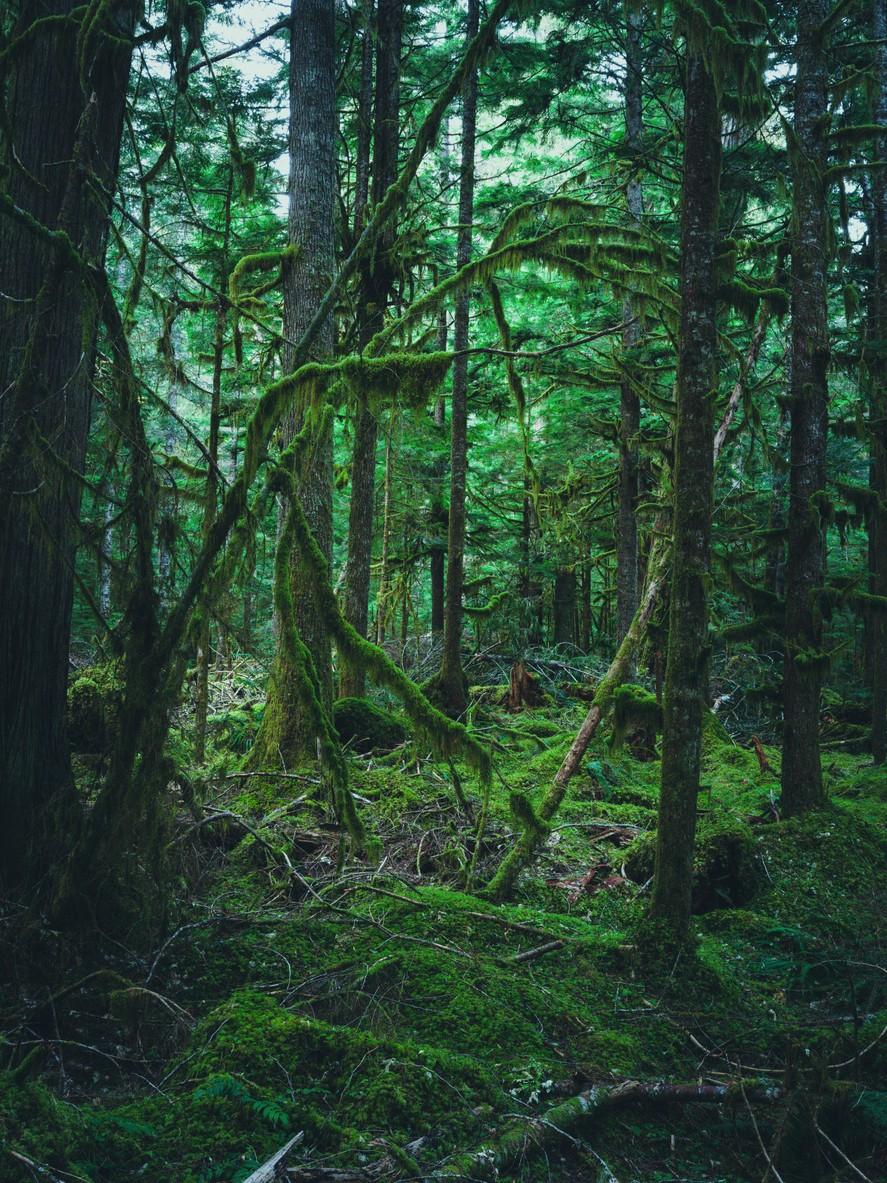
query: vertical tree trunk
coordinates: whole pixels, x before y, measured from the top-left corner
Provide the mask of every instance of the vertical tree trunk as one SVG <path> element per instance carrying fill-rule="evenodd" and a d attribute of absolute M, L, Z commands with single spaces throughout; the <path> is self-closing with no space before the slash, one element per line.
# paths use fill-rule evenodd
<path fill-rule="evenodd" d="M 828 227 L 824 176 L 827 160 L 828 71 L 820 27 L 829 10 L 828 0 L 800 0 L 797 11 L 798 37 L 796 49 L 797 74 L 795 84 L 794 143 L 791 155 L 793 184 L 791 426 L 784 671 L 784 723 L 782 777 L 782 803 L 785 814 L 797 814 L 820 805 L 824 799 L 819 748 L 820 696 L 825 659 L 821 652 L 823 633 L 818 597 L 823 578 L 823 528 L 817 498 L 825 489 L 828 418 L 827 370 L 829 359 L 827 304 Z"/>
<path fill-rule="evenodd" d="M 298 255 L 287 262 L 284 279 L 284 368 L 288 372 L 294 368 L 295 348 L 331 283 L 335 266 L 333 228 L 335 182 L 335 0 L 293 0 L 290 67 L 290 111 L 289 242 L 299 247 Z M 317 750 L 311 711 L 301 699 L 298 675 L 286 660 L 286 646 L 280 643 L 269 683 L 267 707 L 251 758 L 268 766 L 313 758 Z M 332 424 L 328 416 L 321 426 L 313 428 L 296 475 L 299 496 L 318 545 L 329 563 L 332 555 Z M 295 625 L 313 660 L 322 704 L 329 710 L 332 700 L 331 638 L 308 569 L 294 549 L 291 570 Z M 334 324 L 329 317 L 314 342 L 313 357 L 330 358 L 334 349 Z M 300 400 L 285 426 L 286 442 L 303 427 L 310 407 Z"/>
<path fill-rule="evenodd" d="M 393 440 L 396 420 L 393 411 L 389 419 L 388 431 L 386 437 L 382 537 L 379 583 L 376 602 L 376 643 L 380 645 L 384 644 L 386 623 L 389 610 L 389 559 L 391 528 L 394 457 Z"/>
<path fill-rule="evenodd" d="M 673 554 L 670 596 L 669 641 L 665 686 L 660 799 L 652 914 L 681 937 L 690 917 L 693 852 L 701 751 L 702 716 L 707 679 L 707 581 L 709 576 L 713 478 L 713 406 L 717 383 L 716 266 L 721 148 L 721 131 L 717 88 L 701 51 L 690 46 L 686 66 L 681 244 L 681 317 L 678 358 L 673 521 Z"/>
<path fill-rule="evenodd" d="M 213 363 L 207 455 L 208 462 L 202 532 L 204 540 L 208 537 L 217 513 L 219 444 L 221 420 L 221 404 L 227 306 L 224 301 L 218 300 L 216 308 L 213 353 Z M 194 756 L 197 763 L 202 763 L 204 758 L 209 696 L 209 676 L 211 644 L 211 629 L 208 611 L 204 611 L 200 618 L 198 637 Z M 229 169 L 228 186 L 225 203 L 225 222 L 222 252 L 222 272 L 217 285 L 222 291 L 226 290 L 228 281 L 233 171 Z"/>
<path fill-rule="evenodd" d="M 430 515 L 431 540 L 430 553 L 431 629 L 434 638 L 443 635 L 445 619 L 445 568 L 447 513 L 442 494 L 444 471 L 439 471 L 444 466 L 435 458 L 433 475 L 434 485 Z M 443 433 L 446 425 L 445 414 L 445 405 L 443 397 L 438 397 L 434 409 L 434 425 L 437 432 Z M 445 350 L 447 342 L 447 326 L 446 313 L 442 311 L 438 323 L 437 350 Z"/>
<path fill-rule="evenodd" d="M 468 358 L 461 352 L 454 361 L 451 418 L 450 490 L 444 647 L 440 677 L 441 700 L 448 713 L 460 715 L 467 705 L 465 679 L 461 661 L 462 605 L 466 519 Z M 475 171 L 475 150 L 478 82 L 476 69 L 471 72 L 464 85 L 462 99 L 462 130 L 457 267 L 465 265 L 471 258 Z M 454 347 L 457 352 L 467 350 L 469 337 L 470 298 L 468 292 L 460 292 L 456 300 L 454 328 Z M 479 25 L 479 0 L 468 0 L 466 40 L 470 42 L 477 33 Z"/>
<path fill-rule="evenodd" d="M 357 406 L 352 461 L 348 543 L 343 602 L 345 615 L 363 637 L 367 632 L 374 512 L 374 491 L 378 426 L 375 414 L 363 401 Z M 400 60 L 402 39 L 402 0 L 378 0 L 375 105 L 373 143 L 372 202 L 377 205 L 397 176 L 398 149 Z M 394 280 L 394 271 L 390 254 L 396 234 L 393 222 L 386 229 L 362 276 L 362 292 L 359 314 L 361 348 L 381 329 Z M 362 696 L 365 689 L 365 671 L 342 659 L 341 695 Z"/>
<path fill-rule="evenodd" d="M 555 572 L 553 610 L 553 634 L 554 645 L 567 644 L 575 646 L 576 642 L 577 596 L 577 581 L 575 572 L 572 568 L 561 567 Z"/>
<path fill-rule="evenodd" d="M 875 321 L 872 336 L 877 344 L 869 361 L 871 388 L 870 417 L 871 424 L 870 481 L 874 498 L 869 517 L 870 583 L 872 594 L 887 596 L 887 176 L 883 167 L 872 169 L 872 188 L 875 217 L 874 245 L 875 249 L 874 298 Z M 871 749 L 875 765 L 887 762 L 887 615 L 882 611 L 870 611 L 866 624 L 867 646 L 870 657 L 872 704 Z M 887 0 L 873 0 L 872 38 L 875 44 L 875 98 L 874 123 L 887 128 Z M 887 160 L 887 133 L 876 137 L 875 160 Z"/>
<path fill-rule="evenodd" d="M 636 511 L 639 487 L 637 435 L 640 427 L 640 403 L 637 395 L 626 375 L 620 389 L 619 463 L 617 526 L 617 597 L 618 641 L 626 634 L 637 610 L 639 597 L 638 538 Z M 641 14 L 632 8 L 627 15 L 627 42 L 625 88 L 625 142 L 627 152 L 633 157 L 640 150 L 643 132 L 642 109 Z M 623 347 L 628 352 L 636 348 L 641 338 L 641 330 L 631 298 L 626 298 L 623 305 Z M 642 192 L 634 161 L 627 187 L 627 204 L 630 217 L 636 224 L 640 224 L 642 213 Z"/>
<path fill-rule="evenodd" d="M 0 874 L 6 884 L 45 872 L 47 855 L 68 831 L 53 814 L 54 803 L 74 809 L 65 723 L 66 689 L 73 595 L 73 568 L 80 508 L 79 474 L 85 461 L 98 303 L 84 275 L 60 260 L 51 247 L 4 212 L 0 214 L 0 474 L 0 808 Z M 13 203 L 47 228 L 64 231 L 88 263 L 103 264 L 110 210 L 103 194 L 114 189 L 137 5 L 126 0 L 107 5 L 78 53 L 78 25 L 73 0 L 23 1 L 14 33 L 21 33 L 43 16 L 68 16 L 24 40 L 6 65 L 5 144 L 8 167 L 6 193 Z M 33 848 L 44 834 L 50 839 L 32 861 Z"/>

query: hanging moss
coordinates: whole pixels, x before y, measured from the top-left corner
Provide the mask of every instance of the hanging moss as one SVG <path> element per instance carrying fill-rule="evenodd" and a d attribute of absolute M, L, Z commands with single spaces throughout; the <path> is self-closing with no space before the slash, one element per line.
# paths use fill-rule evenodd
<path fill-rule="evenodd" d="M 363 355 L 348 356 L 335 363 L 335 367 L 341 374 L 347 389 L 373 406 L 378 406 L 384 401 L 397 397 L 402 404 L 414 408 L 424 407 L 443 381 L 453 360 L 453 354 L 446 352 L 417 353 L 403 352 L 374 357 Z"/>

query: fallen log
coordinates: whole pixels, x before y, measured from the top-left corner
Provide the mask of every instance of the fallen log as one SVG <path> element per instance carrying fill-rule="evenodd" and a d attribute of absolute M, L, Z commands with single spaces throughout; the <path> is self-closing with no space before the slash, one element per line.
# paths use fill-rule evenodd
<path fill-rule="evenodd" d="M 659 1081 L 648 1082 L 628 1080 L 612 1085 L 595 1085 L 551 1107 L 543 1115 L 511 1123 L 497 1136 L 473 1151 L 456 1155 L 426 1175 L 424 1183 L 444 1178 L 473 1183 L 496 1180 L 527 1155 L 574 1140 L 574 1133 L 592 1117 L 610 1108 L 629 1101 L 692 1103 L 728 1103 L 750 1101 L 773 1103 L 783 1097 L 785 1091 L 777 1087 L 761 1087 L 758 1083 L 737 1081 L 724 1084 L 688 1084 Z"/>
<path fill-rule="evenodd" d="M 286 1160 L 292 1151 L 303 1139 L 304 1134 L 301 1130 L 264 1163 L 245 1179 L 242 1183 L 273 1183 L 284 1178 Z"/>

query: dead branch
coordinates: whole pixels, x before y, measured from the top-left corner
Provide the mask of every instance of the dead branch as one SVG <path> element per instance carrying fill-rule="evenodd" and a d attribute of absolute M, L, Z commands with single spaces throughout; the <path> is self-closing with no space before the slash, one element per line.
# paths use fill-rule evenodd
<path fill-rule="evenodd" d="M 300 1131 L 264 1163 L 245 1179 L 242 1183 L 271 1183 L 282 1178 L 287 1158 L 296 1145 L 303 1141 L 304 1133 Z"/>

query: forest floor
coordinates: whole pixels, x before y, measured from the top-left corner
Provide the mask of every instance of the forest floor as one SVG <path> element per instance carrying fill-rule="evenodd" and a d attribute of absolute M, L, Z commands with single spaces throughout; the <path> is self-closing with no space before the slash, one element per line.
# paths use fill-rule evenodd
<path fill-rule="evenodd" d="M 718 724 L 707 727 L 691 950 L 664 962 L 651 956 L 642 923 L 649 895 L 659 762 L 612 748 L 603 728 L 573 781 L 539 861 L 522 876 L 513 902 L 496 906 L 480 890 L 512 843 L 511 791 L 537 798 L 550 783 L 585 711 L 584 703 L 560 692 L 538 709 L 509 714 L 487 686 L 474 697 L 474 723 L 496 747 L 496 774 L 470 892 L 466 887 L 481 806 L 477 782 L 464 770 L 458 794 L 451 772 L 408 743 L 390 754 L 353 758 L 352 785 L 367 829 L 379 842 L 374 860 L 351 857 L 316 775 L 248 776 L 238 770 L 258 712 L 237 703 L 212 717 L 210 760 L 194 801 L 184 801 L 166 840 L 176 868 L 169 914 L 146 923 L 148 870 L 134 871 L 118 906 L 140 920 L 73 957 L 65 940 L 45 924 L 24 932 L 19 913 L 3 908 L 0 953 L 9 983 L 0 996 L 0 1179 L 238 1183 L 299 1132 L 284 1179 L 337 1183 L 418 1178 L 657 1181 L 870 1180 L 887 1179 L 887 973 L 883 951 L 887 777 L 863 755 L 823 753 L 831 804 L 802 822 L 777 818 L 779 750 L 737 744 Z M 596 1084 L 583 1104 L 593 1110 L 608 1086 L 626 1080 L 716 1085 L 742 1082 L 720 1103 L 628 1096 L 574 1123 L 566 1099 Z M 486 1146 L 490 1151 L 469 1161 L 454 1156 Z"/>

